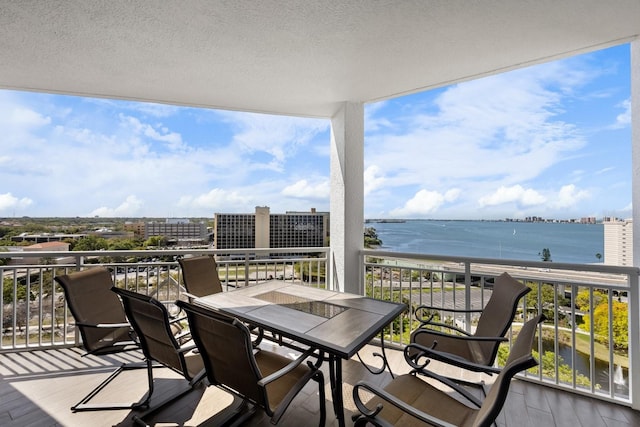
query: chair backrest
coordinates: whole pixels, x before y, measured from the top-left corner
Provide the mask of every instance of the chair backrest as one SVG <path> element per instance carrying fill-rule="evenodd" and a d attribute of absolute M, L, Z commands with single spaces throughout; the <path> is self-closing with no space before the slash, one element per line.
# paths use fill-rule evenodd
<path fill-rule="evenodd" d="M 232 389 L 241 395 L 253 401 L 264 408 L 269 408 L 269 404 L 265 389 L 258 386 L 258 381 L 263 378 L 254 356 L 250 332 L 244 324 L 236 319 L 225 315 L 201 308 L 195 305 L 181 301 L 177 301 L 178 306 L 186 312 L 189 320 L 190 331 L 195 342 L 202 355 L 208 379 L 211 384 L 223 385 Z"/>
<path fill-rule="evenodd" d="M 222 285 L 218 275 L 217 264 L 213 256 L 206 255 L 188 258 L 180 258 L 178 261 L 181 267 L 185 287 L 188 293 L 199 297 L 222 292 Z"/>
<path fill-rule="evenodd" d="M 510 276 L 508 273 L 503 273 L 495 279 L 493 290 L 491 296 L 480 317 L 474 335 L 478 336 L 497 337 L 501 337 L 505 335 L 512 322 L 517 310 L 519 302 L 524 295 L 531 291 L 531 289 L 519 281 Z M 499 345 L 495 342 L 489 341 L 484 342 L 479 342 L 478 346 L 488 364 L 492 364 L 496 357 Z"/>
<path fill-rule="evenodd" d="M 526 322 L 522 327 L 511 349 L 506 363 L 488 393 L 474 421 L 473 427 L 479 427 L 490 426 L 495 420 L 502 408 L 506 399 L 511 381 L 514 375 L 522 371 L 536 366 L 538 363 L 532 355 L 532 350 L 535 334 L 539 323 L 545 320 L 544 314 L 540 314 Z"/>
<path fill-rule="evenodd" d="M 111 292 L 113 281 L 110 273 L 106 268 L 97 267 L 65 275 L 56 276 L 55 280 L 63 289 L 66 301 L 80 331 L 85 349 L 92 354 L 105 354 L 124 350 L 116 344 L 124 342 L 131 342 L 131 329 L 128 325 L 115 328 L 100 328 L 87 326 L 102 324 L 128 324 L 123 307 L 117 295 Z"/>
<path fill-rule="evenodd" d="M 177 350 L 181 347 L 172 333 L 169 314 L 165 306 L 155 298 L 127 290 L 114 287 L 111 291 L 121 297 L 127 316 L 137 335 L 143 352 L 147 359 L 154 360 L 182 374 L 190 380 L 198 372 L 189 372 L 183 354 Z"/>

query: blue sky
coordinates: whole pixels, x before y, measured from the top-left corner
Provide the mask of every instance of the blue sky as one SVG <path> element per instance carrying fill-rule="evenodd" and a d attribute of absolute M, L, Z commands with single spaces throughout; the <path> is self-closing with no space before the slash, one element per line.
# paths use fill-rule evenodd
<path fill-rule="evenodd" d="M 630 46 L 626 45 L 365 106 L 365 218 L 503 219 L 536 215 L 548 218 L 573 218 L 610 215 L 624 217 L 631 216 Z M 300 118 L 0 90 L 0 216 L 85 216 L 212 217 L 214 213 L 252 213 L 256 206 L 270 206 L 272 214 L 288 211 L 329 210 L 329 174 L 330 124 L 328 120 Z"/>

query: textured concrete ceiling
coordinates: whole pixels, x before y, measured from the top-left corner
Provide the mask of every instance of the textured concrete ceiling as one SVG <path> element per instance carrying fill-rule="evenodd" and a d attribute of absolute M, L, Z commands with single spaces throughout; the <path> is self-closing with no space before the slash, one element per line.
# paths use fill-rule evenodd
<path fill-rule="evenodd" d="M 640 0 L 379 0 L 262 0 L 258 1 L 224 0 L 68 0 L 64 1 L 0 0 L 0 88 L 25 90 L 159 102 L 184 105 L 330 118 L 343 101 L 366 102 L 379 100 L 630 41 L 640 35 Z"/>

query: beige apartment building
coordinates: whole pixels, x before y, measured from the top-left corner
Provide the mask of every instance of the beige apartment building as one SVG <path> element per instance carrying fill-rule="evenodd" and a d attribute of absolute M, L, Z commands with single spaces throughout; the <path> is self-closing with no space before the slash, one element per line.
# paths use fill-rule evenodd
<path fill-rule="evenodd" d="M 207 242 L 208 238 L 208 232 L 206 224 L 202 222 L 192 222 L 188 219 L 184 218 L 169 218 L 162 222 L 148 222 L 144 224 L 144 240 L 152 236 L 162 236 L 168 239 L 169 243 L 188 246 L 194 244 L 202 244 Z"/>
<path fill-rule="evenodd" d="M 267 248 L 312 247 L 324 247 L 329 245 L 329 212 L 318 212 L 313 208 L 307 212 L 287 212 L 283 214 L 270 214 L 270 207 L 263 207 L 257 206 L 254 213 L 244 214 L 216 213 L 214 217 L 214 248 L 219 249 Z"/>
<path fill-rule="evenodd" d="M 604 264 L 608 265 L 629 266 L 633 266 L 633 224 L 632 219 L 605 218 L 603 222 L 604 228 Z"/>

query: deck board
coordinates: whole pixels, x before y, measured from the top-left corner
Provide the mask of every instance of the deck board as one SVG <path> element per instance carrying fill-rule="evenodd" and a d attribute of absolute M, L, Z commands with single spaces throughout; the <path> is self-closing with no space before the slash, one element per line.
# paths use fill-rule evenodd
<path fill-rule="evenodd" d="M 0 425 L 7 427 L 40 426 L 46 427 L 125 426 L 133 426 L 133 417 L 141 415 L 139 411 L 123 410 L 72 413 L 69 408 L 121 363 L 139 361 L 142 355 L 133 353 L 103 357 L 83 356 L 82 349 L 72 348 L 0 354 Z M 640 425 L 640 413 L 626 407 L 515 379 L 504 409 L 497 419 L 498 426 L 574 426 L 587 427 Z M 218 388 L 198 386 L 187 395 L 145 418 L 150 425 L 165 426 L 188 426 L 211 425 L 226 414 L 225 408 L 239 404 L 238 400 Z M 280 422 L 280 426 L 316 425 L 319 415 L 316 383 L 310 382 L 295 400 Z M 147 387 L 145 370 L 126 371 L 100 395 L 100 399 L 137 400 L 143 396 Z M 351 394 L 353 384 L 362 379 L 380 385 L 392 379 L 390 374 L 373 375 L 355 358 L 343 363 L 344 394 L 347 422 L 350 426 L 350 413 L 355 410 Z M 187 383 L 168 369 L 155 369 L 156 391 L 153 402 L 157 402 L 177 388 L 184 387 Z M 400 351 L 387 351 L 394 374 L 400 374 L 408 370 Z M 271 426 L 269 418 L 259 410 L 246 422 L 248 426 Z M 327 426 L 337 426 L 330 399 L 327 374 L 325 381 L 325 390 L 327 394 Z M 380 366 L 380 359 L 371 355 L 373 348 L 367 346 L 361 353 L 364 361 L 371 366 Z M 433 369 L 446 369 L 446 367 L 433 365 Z"/>

